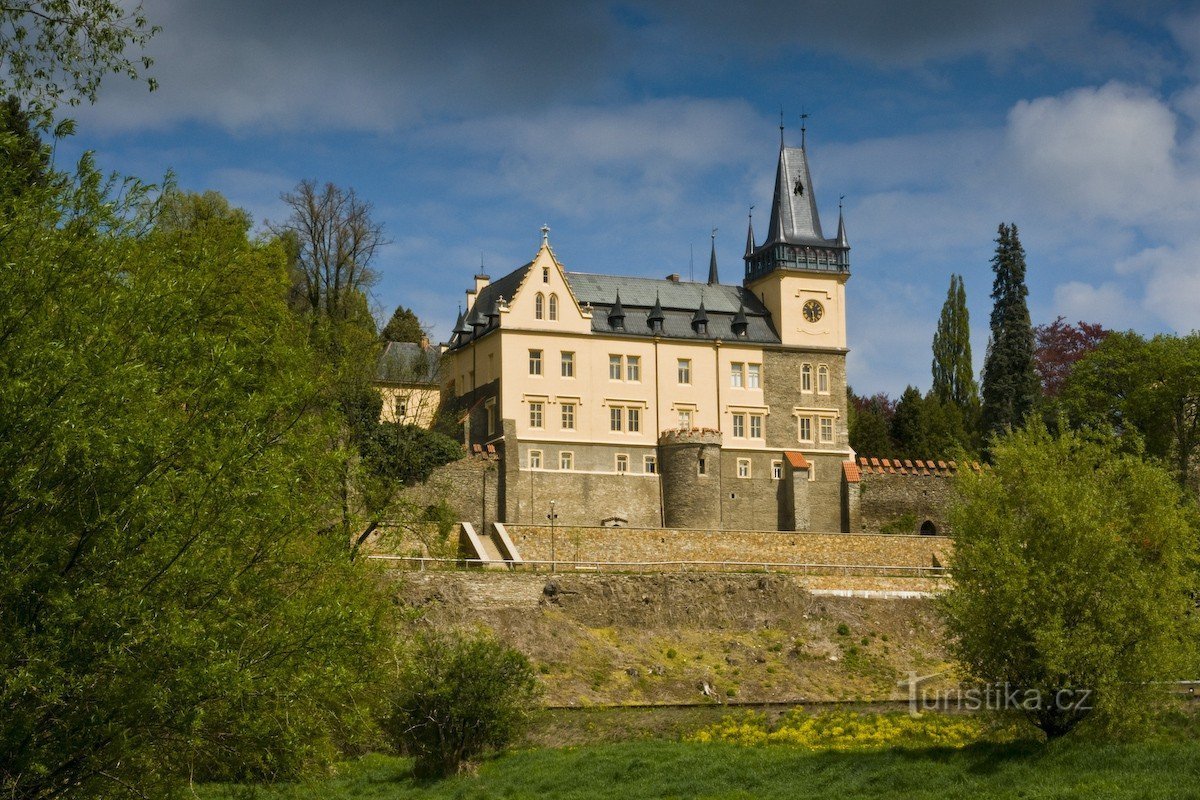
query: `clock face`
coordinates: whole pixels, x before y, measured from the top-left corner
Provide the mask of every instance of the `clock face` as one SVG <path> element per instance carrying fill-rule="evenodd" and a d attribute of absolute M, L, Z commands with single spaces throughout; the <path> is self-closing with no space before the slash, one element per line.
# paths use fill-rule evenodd
<path fill-rule="evenodd" d="M 803 305 L 803 316 L 809 323 L 814 323 L 820 320 L 823 315 L 824 310 L 822 304 L 818 301 L 814 299 L 810 299 Z"/>

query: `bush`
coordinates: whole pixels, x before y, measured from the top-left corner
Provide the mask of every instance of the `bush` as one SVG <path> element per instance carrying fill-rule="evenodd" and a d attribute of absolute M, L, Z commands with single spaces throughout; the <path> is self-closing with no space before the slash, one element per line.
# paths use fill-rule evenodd
<path fill-rule="evenodd" d="M 504 749 L 521 733 L 539 693 L 534 671 L 526 657 L 487 633 L 455 634 L 428 632 L 419 634 L 399 662 L 398 687 L 381 727 L 395 748 L 415 758 L 414 772 L 420 777 L 439 777 L 452 774 L 485 752 Z"/>

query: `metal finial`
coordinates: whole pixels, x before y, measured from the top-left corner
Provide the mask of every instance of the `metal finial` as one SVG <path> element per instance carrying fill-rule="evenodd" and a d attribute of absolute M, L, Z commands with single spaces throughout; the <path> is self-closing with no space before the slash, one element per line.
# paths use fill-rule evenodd
<path fill-rule="evenodd" d="M 548 244 L 548 236 L 550 229 L 548 225 L 544 223 L 541 227 L 541 232 L 543 236 L 543 242 Z"/>
<path fill-rule="evenodd" d="M 711 237 L 715 242 L 715 239 L 718 229 L 714 227 L 711 232 Z"/>
<path fill-rule="evenodd" d="M 843 194 L 839 196 L 839 212 L 841 212 L 843 208 L 845 195 Z"/>
<path fill-rule="evenodd" d="M 809 115 L 802 110 L 801 116 L 801 125 L 802 141 L 801 145 L 803 149 L 806 144 L 806 121 Z"/>
<path fill-rule="evenodd" d="M 755 206 L 756 205 L 752 204 L 749 206 L 748 217 L 748 218 L 752 220 L 753 212 Z"/>
<path fill-rule="evenodd" d="M 780 143 L 781 151 L 784 147 L 784 110 L 781 104 L 780 113 L 780 123 L 779 127 L 780 133 Z"/>

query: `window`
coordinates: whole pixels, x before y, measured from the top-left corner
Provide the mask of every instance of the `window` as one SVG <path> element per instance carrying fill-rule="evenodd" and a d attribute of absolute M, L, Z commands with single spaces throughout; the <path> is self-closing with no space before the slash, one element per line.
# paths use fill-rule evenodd
<path fill-rule="evenodd" d="M 813 440 L 812 433 L 812 419 L 809 417 L 800 417 L 798 420 L 798 437 L 801 442 L 810 442 Z"/>
<path fill-rule="evenodd" d="M 489 436 L 495 434 L 496 422 L 496 406 L 494 400 L 487 403 L 486 408 L 486 417 L 487 433 Z"/>
<path fill-rule="evenodd" d="M 679 426 L 680 429 L 689 430 L 692 428 L 692 410 L 678 410 Z"/>
<path fill-rule="evenodd" d="M 572 378 L 575 374 L 574 368 L 575 362 L 575 352 L 562 351 L 560 356 L 561 362 L 561 376 L 567 378 Z"/>
<path fill-rule="evenodd" d="M 529 374 L 532 376 L 542 376 L 542 361 L 543 351 L 539 349 L 531 349 L 529 352 Z"/>
<path fill-rule="evenodd" d="M 561 451 L 559 461 L 559 470 L 573 470 L 574 467 L 573 452 L 569 451 Z"/>
<path fill-rule="evenodd" d="M 752 363 L 747 365 L 747 388 L 754 389 L 759 389 L 761 382 L 761 364 Z"/>
<path fill-rule="evenodd" d="M 749 458 L 739 458 L 737 461 L 737 476 L 740 478 L 751 478 L 751 463 Z"/>
<path fill-rule="evenodd" d="M 550 271 L 548 267 L 542 267 L 542 277 L 543 283 L 549 283 L 549 279 Z"/>
<path fill-rule="evenodd" d="M 544 318 L 544 307 L 545 299 L 543 294 L 539 292 L 535 297 L 535 319 L 540 320 Z"/>
<path fill-rule="evenodd" d="M 749 416 L 750 430 L 750 438 L 759 439 L 763 438 L 763 415 L 753 414 Z"/>
<path fill-rule="evenodd" d="M 706 460 L 702 457 L 698 461 L 698 475 L 706 475 Z"/>
<path fill-rule="evenodd" d="M 829 443 L 833 442 L 833 419 L 826 417 L 819 420 L 820 425 L 819 429 L 820 433 L 820 441 L 824 443 Z"/>
<path fill-rule="evenodd" d="M 558 298 L 556 294 L 552 294 L 549 296 L 548 307 L 548 319 L 555 322 L 558 318 Z"/>
<path fill-rule="evenodd" d="M 640 356 L 628 356 L 626 359 L 626 372 L 627 380 L 634 382 L 640 381 Z"/>
<path fill-rule="evenodd" d="M 563 403 L 561 406 L 561 426 L 563 430 L 575 430 L 576 405 L 573 403 Z"/>
<path fill-rule="evenodd" d="M 691 384 L 691 359 L 678 359 L 677 364 L 678 383 L 685 385 Z"/>
<path fill-rule="evenodd" d="M 623 430 L 623 408 L 618 407 L 610 408 L 610 431 L 619 432 Z"/>
<path fill-rule="evenodd" d="M 394 400 L 394 411 L 395 417 L 398 421 L 402 421 L 407 415 L 407 396 L 397 396 Z"/>
<path fill-rule="evenodd" d="M 803 364 L 801 370 L 801 390 L 807 392 L 812 392 L 812 366 L 809 364 Z"/>
<path fill-rule="evenodd" d="M 783 474 L 783 466 L 782 461 L 771 461 L 772 480 L 782 480 Z"/>
<path fill-rule="evenodd" d="M 629 408 L 627 411 L 627 432 L 632 433 L 640 432 L 640 409 L 634 408 Z"/>
<path fill-rule="evenodd" d="M 742 388 L 744 385 L 744 362 L 731 362 L 731 386 L 734 388 Z"/>
<path fill-rule="evenodd" d="M 622 374 L 622 357 L 619 355 L 609 355 L 609 380 L 621 380 Z"/>
<path fill-rule="evenodd" d="M 732 414 L 732 420 L 733 427 L 732 434 L 734 438 L 745 438 L 745 414 Z"/>
<path fill-rule="evenodd" d="M 616 472 L 621 473 L 627 473 L 629 470 L 629 456 L 626 454 L 616 454 L 615 461 Z"/>
<path fill-rule="evenodd" d="M 827 365 L 821 364 L 818 369 L 818 393 L 829 393 L 829 371 Z"/>
<path fill-rule="evenodd" d="M 530 427 L 535 428 L 543 428 L 543 415 L 544 407 L 542 402 L 530 402 Z"/>
<path fill-rule="evenodd" d="M 644 472 L 647 474 L 657 474 L 657 468 L 656 457 L 652 455 L 644 455 Z"/>
<path fill-rule="evenodd" d="M 542 456 L 543 454 L 541 450 L 530 450 L 528 460 L 530 469 L 542 469 Z"/>

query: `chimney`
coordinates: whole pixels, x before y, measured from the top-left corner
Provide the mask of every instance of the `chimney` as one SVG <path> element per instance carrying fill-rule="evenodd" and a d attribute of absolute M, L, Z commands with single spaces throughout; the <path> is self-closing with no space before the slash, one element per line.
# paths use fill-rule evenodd
<path fill-rule="evenodd" d="M 678 283 L 680 280 L 680 275 L 677 273 L 673 273 L 666 276 L 666 280 Z"/>

